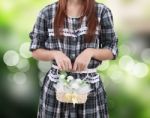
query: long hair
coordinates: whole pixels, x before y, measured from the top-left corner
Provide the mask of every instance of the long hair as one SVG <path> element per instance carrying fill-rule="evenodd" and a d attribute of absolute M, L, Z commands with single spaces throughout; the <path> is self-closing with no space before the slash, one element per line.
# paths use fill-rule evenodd
<path fill-rule="evenodd" d="M 81 0 L 83 1 L 82 8 L 83 9 L 82 14 L 83 14 L 81 18 L 80 16 L 80 21 L 82 21 L 82 18 L 85 16 L 87 16 L 87 25 L 88 29 L 85 35 L 85 42 L 90 42 L 94 39 L 97 23 L 98 25 L 98 21 L 96 16 L 95 1 L 96 0 Z M 62 37 L 63 35 L 62 30 L 64 27 L 64 21 L 67 16 L 66 13 L 67 4 L 67 0 L 59 0 L 58 3 L 58 5 L 54 21 L 54 33 L 56 37 Z"/>

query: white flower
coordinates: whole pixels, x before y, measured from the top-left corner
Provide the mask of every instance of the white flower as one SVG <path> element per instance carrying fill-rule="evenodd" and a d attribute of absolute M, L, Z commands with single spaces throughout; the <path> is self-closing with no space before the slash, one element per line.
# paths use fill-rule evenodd
<path fill-rule="evenodd" d="M 68 76 L 67 78 L 67 82 L 69 82 L 73 80 L 74 80 L 73 76 Z"/>
<path fill-rule="evenodd" d="M 82 87 L 77 91 L 80 93 L 85 93 L 83 94 L 90 92 L 92 90 L 90 86 L 89 85 L 85 85 L 87 86 Z"/>
<path fill-rule="evenodd" d="M 60 76 L 61 79 L 65 79 L 66 75 L 62 74 Z"/>
<path fill-rule="evenodd" d="M 79 78 L 78 79 L 77 77 L 76 82 L 80 84 L 82 83 L 82 80 Z"/>
<path fill-rule="evenodd" d="M 75 82 L 71 84 L 71 88 L 75 89 L 79 89 L 79 87 L 80 87 L 78 83 Z"/>

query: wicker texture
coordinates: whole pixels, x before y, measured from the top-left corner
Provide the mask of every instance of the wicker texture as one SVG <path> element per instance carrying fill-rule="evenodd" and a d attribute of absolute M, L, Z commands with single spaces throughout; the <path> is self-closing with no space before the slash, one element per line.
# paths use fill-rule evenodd
<path fill-rule="evenodd" d="M 60 92 L 56 92 L 56 97 L 58 101 L 68 103 L 74 103 L 78 104 L 85 103 L 87 99 L 87 95 L 89 94 L 83 94 L 69 93 Z"/>

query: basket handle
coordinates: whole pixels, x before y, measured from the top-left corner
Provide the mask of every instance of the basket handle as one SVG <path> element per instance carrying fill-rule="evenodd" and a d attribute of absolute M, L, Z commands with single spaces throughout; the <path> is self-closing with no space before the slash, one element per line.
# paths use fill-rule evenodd
<path fill-rule="evenodd" d="M 89 76 L 89 70 L 87 70 L 86 76 L 82 79 L 85 81 L 87 81 L 87 79 Z"/>

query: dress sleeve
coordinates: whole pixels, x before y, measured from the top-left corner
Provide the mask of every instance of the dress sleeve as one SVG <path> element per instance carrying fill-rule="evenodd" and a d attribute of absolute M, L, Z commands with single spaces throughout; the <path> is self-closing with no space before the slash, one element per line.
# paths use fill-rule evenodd
<path fill-rule="evenodd" d="M 100 21 L 101 28 L 101 32 L 100 43 L 102 44 L 100 44 L 102 48 L 105 48 L 110 49 L 113 55 L 113 60 L 115 60 L 118 54 L 118 38 L 115 31 L 114 31 L 113 16 L 111 10 L 107 7 L 102 11 L 101 18 L 101 23 Z"/>
<path fill-rule="evenodd" d="M 48 37 L 47 24 L 47 23 L 43 10 L 41 10 L 38 15 L 35 23 L 33 27 L 33 29 L 29 34 L 29 36 L 31 40 L 30 46 L 29 50 L 32 51 L 39 48 L 43 48 L 46 49 L 45 45 L 45 41 L 46 41 Z"/>

